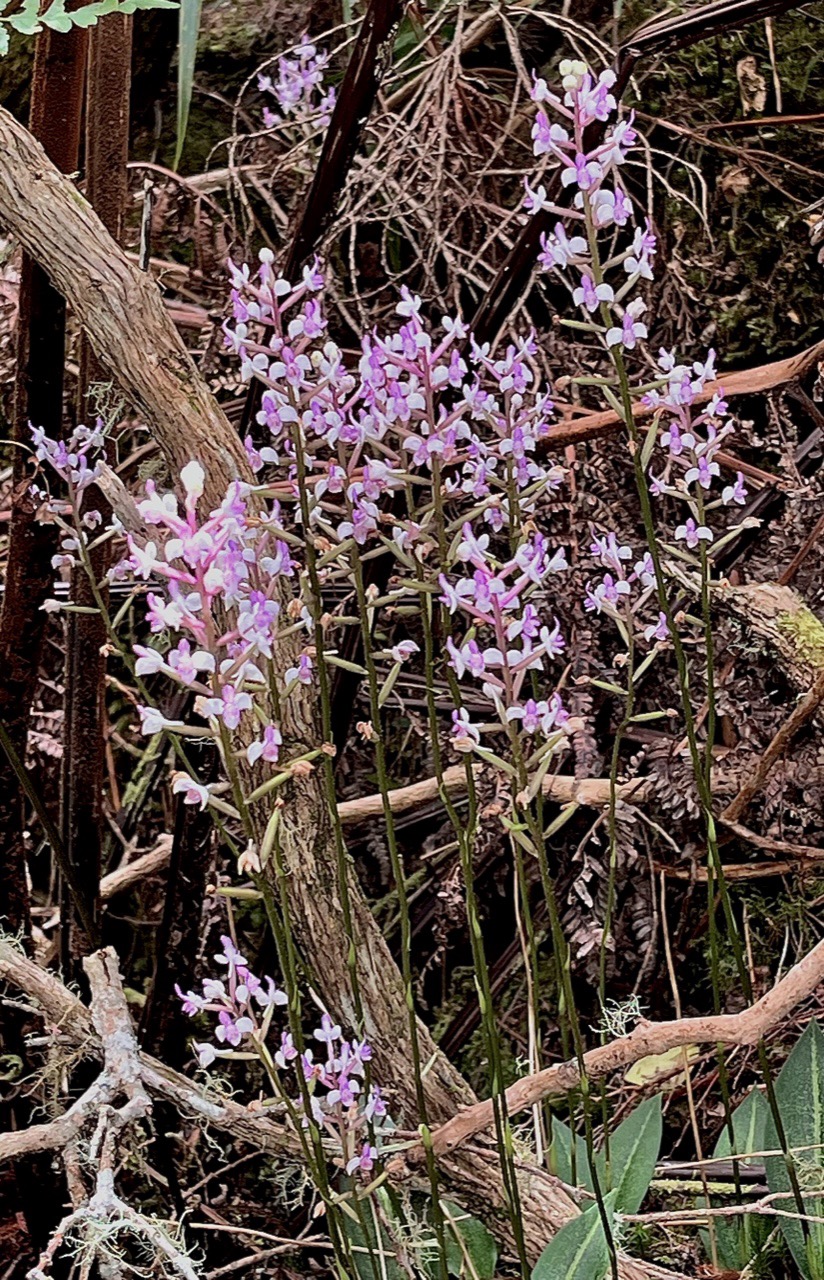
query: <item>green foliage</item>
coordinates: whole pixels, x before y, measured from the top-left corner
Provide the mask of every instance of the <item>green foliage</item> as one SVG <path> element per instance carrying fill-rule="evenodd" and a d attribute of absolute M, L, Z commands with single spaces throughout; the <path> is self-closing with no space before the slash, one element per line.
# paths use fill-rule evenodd
<path fill-rule="evenodd" d="M 563 1227 L 551 1240 L 540 1256 L 532 1273 L 532 1280 L 602 1280 L 609 1266 L 609 1251 L 598 1205 L 593 1203 L 586 1211 Z M 605 1198 L 604 1203 L 608 1221 L 612 1229 L 617 1191 L 613 1191 Z"/>
<path fill-rule="evenodd" d="M 186 136 L 191 102 L 194 72 L 201 16 L 202 0 L 180 0 L 179 12 L 178 65 L 177 92 L 177 130 L 174 169 L 178 168 Z"/>
<path fill-rule="evenodd" d="M 815 1218 L 824 1218 L 824 1035 L 816 1021 L 812 1021 L 794 1047 L 775 1083 L 775 1093 L 787 1143 L 793 1156 L 797 1178 L 802 1192 L 815 1191 L 822 1194 L 804 1197 L 806 1213 Z M 781 1216 L 779 1224 L 797 1265 L 806 1280 L 824 1280 L 824 1222 L 808 1222 L 806 1233 L 801 1220 Z M 765 1158 L 768 1185 L 772 1194 L 791 1192 L 791 1181 L 783 1155 Z M 767 1149 L 777 1149 L 780 1145 L 772 1115 L 767 1118 L 765 1137 Z M 779 1206 L 792 1212 L 795 1207 L 792 1199 L 783 1199 Z"/>
<path fill-rule="evenodd" d="M 594 1162 L 600 1188 L 605 1194 L 604 1202 L 611 1227 L 614 1210 L 628 1215 L 638 1212 L 652 1180 L 662 1138 L 662 1103 L 659 1094 L 640 1104 L 610 1135 L 609 1162 L 603 1149 L 596 1154 Z M 562 1228 L 543 1252 L 533 1272 L 532 1280 L 601 1280 L 609 1265 L 609 1251 L 598 1206 L 592 1204 L 582 1215 Z M 551 1124 L 550 1168 L 565 1183 L 582 1187 L 591 1193 L 594 1189 L 589 1167 L 585 1141 L 554 1115 Z"/>
<path fill-rule="evenodd" d="M 653 1176 L 662 1138 L 662 1109 L 661 1096 L 657 1095 L 641 1103 L 610 1135 L 608 1167 L 605 1150 L 598 1151 L 595 1158 L 595 1166 L 601 1190 L 615 1191 L 615 1205 L 620 1213 L 637 1213 L 642 1203 Z M 591 1192 L 593 1187 L 588 1164 L 586 1145 L 581 1137 L 573 1134 L 569 1127 L 553 1116 L 551 1133 L 550 1166 L 559 1178 L 569 1185 L 577 1185 Z M 573 1149 L 575 1154 L 574 1171 L 572 1157 Z"/>
<path fill-rule="evenodd" d="M 498 1250 L 495 1239 L 482 1222 L 466 1213 L 453 1203 L 443 1202 L 442 1207 L 444 1222 L 447 1267 L 449 1274 L 459 1278 L 467 1277 L 473 1280 L 493 1280 L 497 1264 Z"/>
<path fill-rule="evenodd" d="M 350 1247 L 358 1280 L 405 1280 L 406 1273 L 402 1270 L 397 1260 L 398 1245 L 389 1238 L 389 1234 L 379 1220 L 372 1202 L 367 1198 L 360 1202 L 362 1222 L 347 1213 L 342 1218 Z M 383 1201 L 382 1208 L 385 1212 L 388 1205 L 388 1198 L 385 1192 L 380 1191 L 376 1193 Z"/>
<path fill-rule="evenodd" d="M 176 0 L 94 0 L 80 8 L 67 13 L 65 0 L 52 0 L 43 13 L 39 12 L 41 0 L 25 0 L 20 9 L 12 13 L 5 12 L 0 14 L 0 56 L 5 55 L 9 47 L 9 29 L 27 36 L 36 34 L 45 28 L 62 33 L 68 32 L 73 27 L 88 28 L 95 25 L 103 16 L 115 12 L 129 16 L 138 10 L 177 8 Z M 9 9 L 14 0 L 8 0 L 3 9 Z"/>
<path fill-rule="evenodd" d="M 744 1215 L 740 1218 L 716 1218 L 714 1225 L 718 1259 L 723 1266 L 732 1270 L 743 1269 L 764 1247 L 770 1231 L 767 1218 L 753 1215 Z M 753 1089 L 732 1115 L 733 1144 L 726 1126 L 722 1130 L 713 1153 L 716 1159 L 725 1159 L 733 1154 L 742 1155 L 764 1151 L 770 1109 L 758 1089 Z M 708 1233 L 703 1233 L 705 1244 L 709 1252 Z M 746 1167 L 748 1161 L 740 1161 L 739 1169 Z"/>
<path fill-rule="evenodd" d="M 591 1192 L 592 1186 L 588 1164 L 586 1144 L 583 1138 L 573 1132 L 570 1127 L 553 1115 L 551 1119 L 550 1148 L 549 1157 L 551 1171 L 568 1186 L 579 1186 Z"/>
<path fill-rule="evenodd" d="M 623 1213 L 638 1213 L 653 1176 L 660 1149 L 662 1134 L 662 1102 L 659 1094 L 641 1103 L 619 1126 L 610 1137 L 609 1168 L 603 1151 L 595 1158 L 600 1185 L 615 1192 L 616 1208 Z"/>

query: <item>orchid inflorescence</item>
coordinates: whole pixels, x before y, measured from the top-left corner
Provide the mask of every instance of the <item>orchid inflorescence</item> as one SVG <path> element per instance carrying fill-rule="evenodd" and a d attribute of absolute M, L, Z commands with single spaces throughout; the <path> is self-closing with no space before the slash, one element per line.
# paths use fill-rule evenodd
<path fill-rule="evenodd" d="M 541 236 L 540 266 L 562 278 L 584 319 L 577 326 L 597 336 L 609 352 L 633 352 L 648 336 L 645 301 L 636 291 L 642 281 L 652 281 L 656 238 L 648 218 L 642 227 L 635 225 L 633 203 L 622 182 L 621 168 L 636 139 L 633 116 L 611 120 L 617 111 L 612 70 L 597 77 L 580 61 L 561 62 L 563 96 L 552 92 L 543 79 L 535 77 L 531 96 L 538 106 L 532 134 L 534 155 L 556 160 L 561 169 L 561 187 L 574 192 L 571 208 L 553 205 L 543 185 L 534 190 L 527 181 L 525 206 L 532 214 L 542 209 L 559 214 L 552 234 Z M 640 398 L 653 419 L 643 452 L 650 467 L 650 492 L 655 496 L 667 495 L 686 505 L 689 513 L 674 531 L 674 540 L 691 552 L 714 541 L 705 516 L 714 506 L 743 505 L 747 496 L 742 473 L 711 502 L 708 492 L 721 471 L 716 457 L 732 428 L 721 388 L 708 397 L 704 387 L 715 378 L 715 353 L 711 350 L 704 362 L 679 363 L 674 353 L 661 349 L 656 360 L 657 377 L 642 390 L 627 389 Z M 656 585 L 650 553 L 637 560 L 630 548 L 611 532 L 594 540 L 591 555 L 606 571 L 601 582 L 587 586 L 585 608 L 627 619 L 635 587 L 646 599 Z M 643 628 L 645 640 L 667 641 L 669 630 L 665 615 L 659 611 L 657 621 Z M 585 141 L 587 128 L 596 120 L 605 126 L 601 141 L 587 151 Z M 655 474 L 654 445 L 665 450 L 663 470 Z M 607 255 L 600 253 L 599 239 L 605 233 L 611 238 Z M 623 408 L 607 390 L 608 399 L 623 412 Z M 547 107 L 559 118 L 550 123 Z"/>
<path fill-rule="evenodd" d="M 277 112 L 265 105 L 263 111 L 264 124 L 269 129 L 287 124 L 325 128 L 330 120 L 336 97 L 335 88 L 324 84 L 325 71 L 328 64 L 329 55 L 317 47 L 305 36 L 293 51 L 294 56 L 280 56 L 277 61 L 277 75 L 260 74 L 257 79 L 260 92 L 273 96 L 278 106 Z"/>
<path fill-rule="evenodd" d="M 567 568 L 563 551 L 550 551 L 542 534 L 525 532 L 525 522 L 534 515 L 540 495 L 561 485 L 563 469 L 541 464 L 536 457 L 538 443 L 551 435 L 552 403 L 538 384 L 533 338 L 511 345 L 498 360 L 472 341 L 463 353 L 467 330 L 460 320 L 444 317 L 439 337 L 431 333 L 421 317 L 421 301 L 404 289 L 397 311 L 403 323 L 395 334 L 364 334 L 359 360 L 351 363 L 329 337 L 320 296 L 324 281 L 316 266 L 307 268 L 297 288 L 276 276 L 269 251 L 263 250 L 256 278 L 245 268 L 233 268 L 234 324 L 226 324 L 227 343 L 239 356 L 244 377 L 259 379 L 265 386 L 256 422 L 269 433 L 267 442 L 246 441 L 251 467 L 281 466 L 294 481 L 296 446 L 304 461 L 310 529 L 325 558 L 347 574 L 351 549 L 361 553 L 381 545 L 416 579 L 438 561 L 439 600 L 466 624 L 462 634 L 448 638 L 449 661 L 459 679 L 483 676 L 482 687 L 499 730 L 520 723 L 525 732 L 540 730 L 560 742 L 565 715 L 557 694 L 540 699 L 539 723 L 520 696 L 526 672 L 542 671 L 545 658 L 558 657 L 564 645 L 556 622 L 550 630 L 529 599 L 550 576 Z M 380 498 L 400 489 L 412 500 L 402 516 L 386 510 Z M 461 751 L 480 737 L 475 725 L 467 738 L 460 708 L 456 708 L 455 744 Z M 448 520 L 445 559 L 438 541 L 438 519 Z M 511 551 L 499 560 L 490 541 L 499 534 Z M 394 653 L 397 662 L 411 656 L 415 645 Z M 449 510 L 436 510 L 441 497 Z"/>
<path fill-rule="evenodd" d="M 278 275 L 271 250 L 263 249 L 256 268 L 230 263 L 232 314 L 223 327 L 227 349 L 238 359 L 242 379 L 264 385 L 253 433 L 243 442 L 255 482 L 233 481 L 218 506 L 204 511 L 205 469 L 194 459 L 180 471 L 181 499 L 149 482 L 138 510 L 148 534 L 124 533 L 129 553 L 111 574 L 146 586 L 146 620 L 154 642 L 132 647 L 137 678 L 162 677 L 192 692 L 194 719 L 170 720 L 148 701 L 138 707 L 143 734 L 210 736 L 217 742 L 235 793 L 236 810 L 186 771 L 175 776 L 174 787 L 189 804 L 214 805 L 234 817 L 268 793 L 267 784 L 242 794 L 249 774 L 230 767 L 243 757 L 249 770 L 268 772 L 274 786 L 310 759 L 284 760 L 283 711 L 317 679 L 317 664 L 340 661 L 334 633 L 353 620 L 327 611 L 310 584 L 361 586 L 363 557 L 389 554 L 396 570 L 381 604 L 440 618 L 450 687 L 451 747 L 503 766 L 499 743 L 539 778 L 573 729 L 551 667 L 566 651 L 560 625 L 546 604 L 550 584 L 568 569 L 565 549 L 552 546 L 539 526 L 545 498 L 565 483 L 565 470 L 544 460 L 553 438 L 554 405 L 541 379 L 534 334 L 512 342 L 499 354 L 474 340 L 460 317 L 444 316 L 438 329 L 426 323 L 421 299 L 403 287 L 394 330 L 364 332 L 354 355 L 332 340 L 323 303 L 324 277 L 316 260 L 294 284 Z M 562 188 L 573 195 L 570 208 L 555 207 L 543 186 L 527 184 L 527 210 L 558 213 L 554 231 L 543 237 L 539 265 L 561 276 L 583 318 L 577 326 L 597 338 L 618 376 L 600 380 L 610 403 L 627 413 L 612 387 L 644 399 L 651 421 L 641 455 L 652 495 L 676 500 L 686 512 L 669 549 L 705 570 L 709 511 L 746 501 L 742 475 L 713 498 L 722 443 L 731 431 L 722 392 L 704 393 L 714 376 L 714 353 L 688 366 L 661 350 L 651 383 L 629 388 L 623 360 L 648 338 L 641 284 L 652 280 L 656 240 L 649 220 L 639 228 L 620 171 L 636 137 L 632 117 L 617 119 L 611 71 L 596 77 L 580 62 L 562 63 L 563 95 L 535 78 L 534 154 L 560 166 Z M 378 1089 L 361 1089 L 369 1047 L 346 1039 L 326 1014 L 314 1038 L 326 1046 L 320 1058 L 298 1052 L 287 1030 L 271 1060 L 273 1071 L 299 1059 L 316 1123 L 338 1132 L 350 1168 L 368 1172 L 375 1154 L 367 1141 L 357 1155 L 352 1136 L 385 1113 Z M 624 634 L 656 648 L 670 643 L 670 620 L 656 599 L 658 569 L 649 550 L 637 551 L 613 530 L 595 532 L 589 552 L 600 576 L 587 582 L 584 608 L 614 618 Z M 215 1041 L 197 1046 L 204 1066 L 245 1046 L 263 1056 L 274 1009 L 287 1000 L 270 979 L 260 983 L 229 939 L 224 937 L 225 979 L 205 979 L 202 994 L 180 993 L 188 1012 L 216 1014 Z M 81 513 L 83 491 L 94 478 L 101 433 L 80 428 L 65 446 L 34 431 L 36 455 L 64 477 L 76 510 L 56 566 L 69 565 L 89 534 Z M 295 120 L 332 108 L 332 91 L 318 104 L 326 58 L 304 41 L 295 60 L 280 59 L 278 82 L 260 82 Z M 381 697 L 388 697 L 402 667 L 421 652 L 415 640 L 404 639 L 373 654 L 393 663 Z M 601 142 L 586 151 L 585 131 L 594 120 L 607 125 Z M 284 671 L 276 658 L 287 640 L 295 660 Z M 612 240 L 604 261 L 598 245 L 604 233 Z"/>
<path fill-rule="evenodd" d="M 134 646 L 138 677 L 161 675 L 193 691 L 197 723 L 170 721 L 151 704 L 139 707 L 143 731 L 213 736 L 224 754 L 232 749 L 226 735 L 241 729 L 248 764 L 284 770 L 278 707 L 315 679 L 317 618 L 306 591 L 301 549 L 309 539 L 319 560 L 318 583 L 352 582 L 353 566 L 363 554 L 392 554 L 399 569 L 390 602 L 422 608 L 422 591 L 432 592 L 454 632 L 446 637 L 446 661 L 453 674 L 452 742 L 457 751 L 484 754 L 483 733 L 538 736 L 553 750 L 563 748 L 568 718 L 547 667 L 565 651 L 559 624 L 540 610 L 548 581 L 568 567 L 564 550 L 550 547 L 536 524 L 540 498 L 563 484 L 565 471 L 540 459 L 552 440 L 553 404 L 540 379 L 534 335 L 512 343 L 498 356 L 474 341 L 460 317 L 444 317 L 437 332 L 423 320 L 421 299 L 402 288 L 396 331 L 363 333 L 358 354 L 352 358 L 330 337 L 323 305 L 324 278 L 317 262 L 305 268 L 297 285 L 278 276 L 271 251 L 263 249 L 256 272 L 230 263 L 233 317 L 224 324 L 226 346 L 239 359 L 242 378 L 264 384 L 254 435 L 244 442 L 257 483 L 233 482 L 218 508 L 203 513 L 204 468 L 195 460 L 180 472 L 183 502 L 149 482 L 139 512 L 153 536 L 126 535 L 130 555 L 113 573 L 149 583 L 147 618 L 155 643 Z M 587 327 L 619 361 L 647 336 L 638 284 L 651 278 L 656 239 L 649 224 L 633 230 L 633 207 L 619 173 L 635 137 L 632 116 L 616 121 L 611 71 L 596 77 L 580 62 L 562 63 L 563 96 L 536 77 L 532 95 L 539 107 L 533 132 L 535 154 L 560 165 L 562 185 L 574 197 L 542 244 L 541 265 L 565 279 Z M 693 412 L 714 372 L 714 355 L 689 367 L 662 350 L 656 378 L 640 391 L 654 420 L 644 448 L 653 492 L 688 504 L 674 535 L 673 551 L 683 557 L 712 542 L 707 511 L 746 498 L 741 474 L 712 501 L 708 491 L 720 473 L 717 452 L 731 429 L 721 391 Z M 603 576 L 587 585 L 584 607 L 628 624 L 643 609 L 638 638 L 661 645 L 670 637 L 667 619 L 652 602 L 656 584 L 652 559 L 609 531 L 595 536 L 591 553 Z M 94 473 L 86 458 L 100 433 L 77 434 L 65 447 L 34 433 L 38 456 L 54 465 L 79 495 Z M 297 56 L 307 83 L 317 87 L 323 58 L 306 42 Z M 275 673 L 274 649 L 289 636 L 303 636 L 294 665 Z M 188 802 L 206 805 L 211 790 L 184 773 L 174 781 Z M 391 646 L 392 681 L 419 650 L 412 640 Z M 323 614 L 324 661 L 336 662 L 334 614 Z M 473 724 L 460 692 L 465 685 L 489 710 L 484 720 Z M 602 265 L 598 235 L 628 235 Z M 602 140 L 587 152 L 584 131 L 596 119 L 607 126 Z M 540 187 L 528 190 L 528 208 L 554 207 Z M 76 522 L 63 553 L 85 534 Z M 652 455 L 656 443 L 666 452 L 662 468 Z M 293 72 L 282 59 L 284 85 Z"/>
<path fill-rule="evenodd" d="M 194 1044 L 201 1067 L 209 1067 L 219 1058 L 259 1057 L 282 1095 L 287 1097 L 285 1072 L 300 1071 L 314 1122 L 326 1136 L 331 1136 L 347 1173 L 371 1173 L 378 1153 L 374 1140 L 380 1141 L 381 1121 L 386 1119 L 386 1107 L 379 1087 L 363 1080 L 373 1052 L 365 1041 L 347 1040 L 326 1011 L 312 1037 L 319 1045 L 317 1062 L 311 1047 L 299 1052 L 289 1031 L 281 1029 L 277 1049 L 271 1053 L 267 1045 L 275 1010 L 287 1004 L 287 994 L 278 988 L 270 976 L 261 981 L 252 971 L 231 937 L 221 936 L 222 950 L 213 957 L 226 976 L 203 978 L 201 994 L 175 987 L 185 1013 L 192 1017 L 205 1013 L 217 1016 L 213 1040 Z M 303 1107 L 302 1090 L 294 1103 L 299 1114 Z"/>

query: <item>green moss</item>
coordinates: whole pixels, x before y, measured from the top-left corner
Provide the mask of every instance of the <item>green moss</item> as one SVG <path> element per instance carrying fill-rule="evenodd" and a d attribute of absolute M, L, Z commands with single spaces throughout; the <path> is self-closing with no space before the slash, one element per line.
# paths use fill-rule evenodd
<path fill-rule="evenodd" d="M 209 56 L 235 60 L 245 60 L 258 55 L 265 44 L 271 22 L 271 6 L 264 0 L 208 0 L 204 7 L 198 43 L 198 57 Z"/>
<path fill-rule="evenodd" d="M 785 613 L 778 616 L 777 625 L 779 631 L 793 643 L 801 659 L 817 668 L 824 668 L 824 624 L 805 605 L 793 613 Z"/>

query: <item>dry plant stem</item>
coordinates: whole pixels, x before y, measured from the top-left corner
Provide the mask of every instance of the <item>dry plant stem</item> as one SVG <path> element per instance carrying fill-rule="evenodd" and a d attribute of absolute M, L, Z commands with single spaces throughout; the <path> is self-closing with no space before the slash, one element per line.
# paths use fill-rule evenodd
<path fill-rule="evenodd" d="M 748 843 L 772 853 L 789 855 L 801 862 L 816 863 L 824 859 L 824 848 L 793 843 L 759 835 L 740 823 L 721 820 L 727 828 Z"/>
<path fill-rule="evenodd" d="M 92 585 L 82 565 L 77 563 L 72 572 L 70 598 L 87 611 L 67 614 L 63 754 L 61 778 L 64 847 L 85 899 L 87 913 L 95 920 L 100 908 L 99 893 L 103 839 L 102 797 L 105 760 L 104 723 L 107 625 L 95 607 Z M 126 164 L 128 158 L 132 39 L 132 18 L 110 13 L 89 32 L 85 144 L 86 196 L 113 237 L 121 242 L 127 197 Z M 91 951 L 98 941 L 87 936 L 70 894 L 64 886 L 61 904 L 61 946 L 64 970 L 81 977 L 80 958 Z M 78 410 L 82 422 L 92 420 L 96 407 L 91 391 L 104 375 L 85 338 L 81 341 Z M 105 542 L 88 553 L 97 582 L 103 582 L 111 560 L 111 543 Z M 112 514 L 103 493 L 93 488 L 86 498 L 83 511 L 97 510 L 104 528 Z"/>
<path fill-rule="evenodd" d="M 587 1076 L 592 1080 L 626 1067 L 648 1055 L 658 1055 L 679 1047 L 695 1044 L 751 1045 L 756 1043 L 799 1004 L 814 992 L 824 977 L 824 942 L 820 942 L 756 1003 L 737 1014 L 690 1018 L 656 1023 L 641 1021 L 632 1033 L 586 1052 L 584 1062 Z M 517 1082 L 508 1089 L 506 1095 L 509 1114 L 515 1114 L 549 1096 L 560 1095 L 578 1086 L 580 1078 L 577 1062 L 558 1063 Z M 486 1101 L 464 1111 L 433 1134 L 433 1147 L 437 1155 L 450 1151 L 492 1123 L 492 1105 Z"/>

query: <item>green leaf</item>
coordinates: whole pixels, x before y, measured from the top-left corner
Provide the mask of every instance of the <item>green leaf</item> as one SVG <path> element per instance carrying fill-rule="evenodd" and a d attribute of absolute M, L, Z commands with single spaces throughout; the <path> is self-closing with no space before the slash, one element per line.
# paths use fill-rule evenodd
<path fill-rule="evenodd" d="M 8 31 L 4 26 L 0 25 L 0 58 L 8 52 L 9 44 L 9 36 Z"/>
<path fill-rule="evenodd" d="M 492 1235 L 481 1221 L 469 1215 L 454 1203 L 444 1201 L 442 1205 L 443 1210 L 447 1268 L 450 1275 L 461 1278 L 477 1276 L 477 1280 L 492 1280 L 495 1275 L 498 1253 L 497 1243 Z M 460 1235 L 460 1242 L 455 1236 Z"/>
<path fill-rule="evenodd" d="M 609 1255 L 608 1246 L 597 1204 L 593 1204 L 581 1215 L 565 1225 L 553 1238 L 541 1254 L 532 1273 L 532 1280 L 603 1280 L 609 1266 Z M 608 1222 L 612 1228 L 616 1192 L 611 1192 L 604 1201 Z"/>
<path fill-rule="evenodd" d="M 659 1153 L 662 1134 L 662 1104 L 660 1095 L 655 1095 L 635 1108 L 610 1136 L 609 1151 L 610 1157 L 609 1178 L 607 1174 L 606 1159 L 603 1150 L 596 1158 L 596 1166 L 601 1186 L 606 1190 L 614 1190 L 616 1195 L 616 1207 L 619 1212 L 633 1214 L 639 1211 L 652 1179 Z"/>
<path fill-rule="evenodd" d="M 563 1182 L 570 1186 L 579 1186 L 589 1191 L 593 1190 L 588 1161 L 586 1144 L 583 1138 L 573 1133 L 570 1127 L 553 1115 L 551 1119 L 550 1142 L 550 1170 Z M 575 1168 L 572 1159 L 573 1145 L 575 1154 Z"/>
<path fill-rule="evenodd" d="M 72 16 L 65 12 L 65 0 L 54 0 L 48 8 L 41 16 L 41 22 L 50 29 L 65 34 L 71 30 L 73 23 Z"/>
<path fill-rule="evenodd" d="M 74 25 L 83 28 L 87 28 L 96 25 L 100 18 L 118 9 L 118 0 L 96 0 L 96 2 L 86 5 L 70 14 Z"/>
<path fill-rule="evenodd" d="M 129 14 L 133 13 L 139 10 L 164 9 L 174 9 L 179 7 L 178 0 L 122 0 L 122 9 L 124 13 Z"/>
<path fill-rule="evenodd" d="M 397 1261 L 397 1248 L 380 1222 L 370 1198 L 365 1198 L 360 1201 L 359 1207 L 366 1230 L 356 1217 L 350 1216 L 357 1211 L 350 1205 L 351 1212 L 345 1212 L 341 1215 L 359 1280 L 409 1280 Z M 381 1209 L 390 1223 L 395 1220 L 388 1197 L 382 1188 L 374 1194 L 381 1199 Z M 345 1189 L 352 1187 L 352 1179 L 344 1175 L 341 1179 L 341 1186 Z"/>
<path fill-rule="evenodd" d="M 759 1215 L 746 1214 L 738 1218 L 716 1218 L 714 1223 L 718 1259 L 723 1266 L 734 1271 L 743 1270 L 760 1251 L 767 1239 L 770 1229 L 769 1220 Z M 715 1158 L 725 1159 L 733 1154 L 740 1155 L 763 1151 L 767 1142 L 766 1133 L 770 1110 L 758 1089 L 753 1089 L 732 1115 L 733 1139 L 732 1145 L 726 1124 L 721 1131 L 713 1154 Z M 706 1250 L 710 1254 L 709 1232 L 702 1232 Z M 710 1180 L 718 1180 L 711 1167 L 708 1172 Z M 727 1202 L 711 1199 L 710 1204 L 722 1204 Z M 739 1169 L 746 1166 L 747 1161 L 739 1161 Z"/>
<path fill-rule="evenodd" d="M 177 109 L 177 134 L 175 155 L 173 168 L 178 169 L 185 140 L 191 102 L 193 81 L 201 13 L 202 0 L 181 0 L 179 12 Z"/>
<path fill-rule="evenodd" d="M 824 1037 L 817 1022 L 812 1021 L 794 1047 L 775 1083 L 775 1093 L 788 1147 L 797 1151 L 794 1160 L 797 1177 L 802 1192 L 806 1187 L 820 1189 L 824 1183 Z M 780 1228 L 802 1274 L 808 1280 L 824 1280 L 824 1223 L 809 1222 L 806 1240 L 801 1221 L 783 1217 L 779 1219 Z M 791 1191 L 790 1178 L 782 1155 L 765 1158 L 767 1181 L 772 1194 Z M 766 1124 L 766 1149 L 776 1149 L 780 1144 L 771 1113 Z M 811 1216 L 824 1216 L 824 1199 L 805 1197 L 805 1209 Z M 795 1206 L 791 1200 L 782 1202 L 782 1206 L 792 1210 Z"/>
<path fill-rule="evenodd" d="M 31 35 L 37 33 L 41 28 L 39 20 L 39 0 L 26 0 L 22 8 L 16 13 L 9 16 L 6 20 L 13 29 L 24 35 Z"/>

